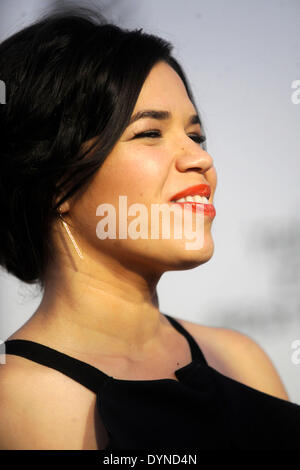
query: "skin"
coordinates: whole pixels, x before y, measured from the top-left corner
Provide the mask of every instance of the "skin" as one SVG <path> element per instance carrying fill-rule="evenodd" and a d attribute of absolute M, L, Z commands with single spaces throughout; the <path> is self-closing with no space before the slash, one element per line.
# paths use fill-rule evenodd
<path fill-rule="evenodd" d="M 127 195 L 128 207 L 136 202 L 145 204 L 150 212 L 150 203 L 166 203 L 170 197 L 185 188 L 202 183 L 209 184 L 211 188 L 211 201 L 216 188 L 217 177 L 212 157 L 191 137 L 202 134 L 200 124 L 187 125 L 189 117 L 196 111 L 179 76 L 170 66 L 160 61 L 153 67 L 142 88 L 133 113 L 144 109 L 167 110 L 172 114 L 171 119 L 161 121 L 151 118 L 141 119 L 129 125 L 84 193 L 61 205 L 62 212 L 84 256 L 83 260 L 79 258 L 61 223 L 57 223 L 53 231 L 53 239 L 58 251 L 55 264 L 49 268 L 43 300 L 28 325 L 40 334 L 43 330 L 43 338 L 85 355 L 106 354 L 140 360 L 152 357 L 161 347 L 164 329 L 171 327 L 159 311 L 156 287 L 161 276 L 165 271 L 192 268 L 206 262 L 211 258 L 214 248 L 211 232 L 212 219 L 205 217 L 203 247 L 198 250 L 185 250 L 185 240 L 167 239 L 156 240 L 146 239 L 114 239 L 98 240 L 95 230 L 100 217 L 95 215 L 97 206 L 102 203 L 109 203 L 118 208 L 118 195 Z M 134 133 L 147 131 L 159 128 L 162 138 L 134 138 Z"/>
<path fill-rule="evenodd" d="M 191 362 L 191 353 L 186 339 L 172 327 L 159 310 L 156 286 L 163 273 L 169 270 L 191 269 L 206 262 L 213 256 L 214 247 L 211 231 L 212 219 L 205 218 L 203 247 L 198 250 L 185 250 L 185 240 L 171 239 L 154 240 L 146 239 L 114 239 L 98 240 L 95 231 L 100 218 L 95 215 L 98 204 L 109 203 L 118 208 L 118 195 L 127 195 L 128 208 L 132 203 L 141 202 L 149 208 L 152 203 L 165 203 L 176 193 L 195 184 L 206 183 L 211 187 L 211 203 L 216 189 L 217 177 L 212 158 L 191 136 L 201 135 L 200 124 L 187 125 L 189 117 L 196 113 L 180 78 L 170 66 L 162 62 L 153 67 L 142 88 L 133 113 L 146 109 L 166 110 L 173 114 L 170 120 L 160 121 L 148 118 L 136 122 L 127 128 L 87 188 L 61 206 L 63 214 L 84 256 L 79 258 L 59 219 L 52 228 L 52 239 L 56 250 L 55 263 L 49 267 L 42 302 L 30 319 L 8 339 L 28 339 L 44 344 L 88 363 L 117 378 L 133 380 L 144 379 L 175 378 L 174 371 Z M 95 394 L 64 374 L 24 358 L 7 354 L 6 365 L 0 368 L 0 406 L 2 413 L 0 424 L 0 449 L 104 449 L 108 441 L 108 435 L 97 411 Z M 197 341 L 209 365 L 225 375 L 260 390 L 283 399 L 289 398 L 272 363 L 262 349 L 252 340 L 241 333 L 223 328 L 214 328 L 178 319 Z M 161 138 L 133 138 L 135 133 L 153 130 L 160 130 Z"/>

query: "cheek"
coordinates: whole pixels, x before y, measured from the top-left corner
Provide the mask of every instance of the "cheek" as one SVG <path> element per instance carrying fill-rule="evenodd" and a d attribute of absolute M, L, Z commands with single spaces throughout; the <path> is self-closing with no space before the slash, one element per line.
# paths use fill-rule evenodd
<path fill-rule="evenodd" d="M 112 181 L 115 182 L 119 194 L 121 189 L 125 190 L 129 194 L 143 190 L 150 190 L 152 187 L 155 192 L 155 188 L 159 186 L 160 179 L 164 179 L 164 176 L 166 157 L 163 156 L 162 152 L 153 147 L 144 148 L 142 149 L 136 148 L 130 152 L 129 150 L 119 161 L 119 164 L 114 168 Z"/>
<path fill-rule="evenodd" d="M 206 176 L 207 180 L 211 186 L 213 192 L 214 194 L 217 184 L 217 173 L 215 168 L 213 165 L 213 167 L 209 169 L 206 173 Z"/>
<path fill-rule="evenodd" d="M 89 200 L 93 202 L 94 207 L 104 202 L 110 203 L 118 205 L 119 196 L 126 195 L 128 199 L 128 203 L 142 202 L 158 194 L 166 177 L 167 168 L 167 155 L 160 149 L 149 146 L 145 146 L 139 147 L 135 145 L 133 149 L 128 149 L 116 152 L 108 158 L 104 164 L 99 170 L 97 175 L 89 192 Z"/>
<path fill-rule="evenodd" d="M 141 182 L 139 184 L 144 184 L 158 182 L 159 177 L 162 173 L 163 168 L 158 159 L 151 158 L 141 158 L 139 159 L 135 159 L 129 167 L 128 166 L 123 170 L 134 179 Z"/>
<path fill-rule="evenodd" d="M 160 173 L 167 158 L 164 151 L 154 146 L 144 146 L 142 147 L 137 147 L 131 152 L 126 161 L 130 162 L 130 166 L 131 170 L 142 175 L 146 175 L 149 174 L 155 177 Z"/>

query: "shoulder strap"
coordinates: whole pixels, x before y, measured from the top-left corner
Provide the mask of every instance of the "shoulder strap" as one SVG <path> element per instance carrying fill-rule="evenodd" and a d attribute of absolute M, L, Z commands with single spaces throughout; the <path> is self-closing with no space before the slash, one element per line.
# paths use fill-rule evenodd
<path fill-rule="evenodd" d="M 94 392 L 97 393 L 102 385 L 111 377 L 91 365 L 80 360 L 67 355 L 42 344 L 28 340 L 18 339 L 4 341 L 5 347 L 4 353 L 9 354 L 18 355 L 38 363 L 57 370 L 73 379 Z"/>
<path fill-rule="evenodd" d="M 204 355 L 201 350 L 198 344 L 190 333 L 174 318 L 166 314 L 164 314 L 169 320 L 174 327 L 186 338 L 189 344 L 191 350 L 192 360 L 194 360 L 198 359 L 205 364 L 208 365 Z"/>
<path fill-rule="evenodd" d="M 100 370 L 89 364 L 44 345 L 30 340 L 16 339 L 12 340 L 8 340 L 4 342 L 5 348 L 4 353 L 11 354 L 20 356 L 54 369 L 68 376 L 97 394 L 102 385 L 111 377 Z M 170 322 L 187 340 L 191 349 L 192 360 L 198 359 L 205 364 L 208 364 L 199 346 L 192 336 L 178 321 L 166 314 L 164 314 Z"/>

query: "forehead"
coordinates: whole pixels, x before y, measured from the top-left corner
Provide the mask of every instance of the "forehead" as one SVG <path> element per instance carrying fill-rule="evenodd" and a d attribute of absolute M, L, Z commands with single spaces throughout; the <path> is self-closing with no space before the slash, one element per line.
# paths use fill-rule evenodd
<path fill-rule="evenodd" d="M 159 62 L 153 66 L 144 83 L 135 106 L 135 111 L 150 105 L 153 108 L 160 108 L 170 110 L 182 109 L 191 112 L 195 110 L 194 106 L 190 100 L 183 82 L 178 74 L 171 66 L 164 62 Z"/>

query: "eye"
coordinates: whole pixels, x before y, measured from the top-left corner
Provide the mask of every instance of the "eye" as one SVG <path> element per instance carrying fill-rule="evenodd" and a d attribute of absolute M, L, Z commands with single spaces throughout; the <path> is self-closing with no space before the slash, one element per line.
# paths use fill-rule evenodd
<path fill-rule="evenodd" d="M 196 134 L 192 135 L 189 136 L 196 142 L 200 144 L 204 143 L 206 141 L 206 137 L 202 135 Z"/>
<path fill-rule="evenodd" d="M 140 133 L 134 134 L 134 137 L 132 138 L 137 138 L 148 137 L 152 138 L 157 137 L 161 137 L 161 135 L 160 131 L 156 130 L 149 130 L 151 131 L 147 131 Z"/>
<path fill-rule="evenodd" d="M 158 130 L 151 130 L 140 133 L 134 134 L 134 137 L 132 138 L 156 138 L 161 137 L 161 132 Z M 188 136 L 197 143 L 201 145 L 202 144 L 206 141 L 206 137 L 202 135 L 196 134 L 192 134 Z M 205 146 L 202 147 L 205 148 Z"/>

